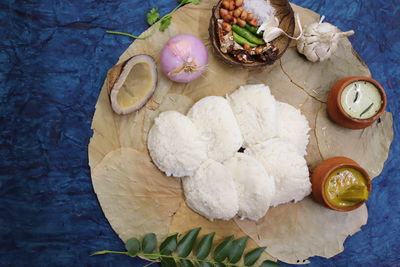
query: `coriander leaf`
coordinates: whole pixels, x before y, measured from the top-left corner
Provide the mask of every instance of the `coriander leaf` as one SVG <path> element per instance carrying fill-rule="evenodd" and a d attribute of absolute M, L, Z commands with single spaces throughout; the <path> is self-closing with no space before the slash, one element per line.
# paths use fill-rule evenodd
<path fill-rule="evenodd" d="M 152 25 L 159 19 L 160 15 L 158 12 L 158 8 L 152 8 L 150 12 L 146 14 L 147 18 L 147 21 L 149 25 Z"/>
<path fill-rule="evenodd" d="M 172 17 L 171 15 L 168 15 L 166 16 L 161 19 L 160 26 L 160 31 L 164 31 L 170 26 Z"/>
<path fill-rule="evenodd" d="M 215 261 L 220 262 L 222 262 L 229 254 L 231 250 L 233 238 L 233 236 L 230 236 L 223 241 L 215 248 L 214 253 L 214 257 Z"/>
<path fill-rule="evenodd" d="M 214 236 L 215 236 L 215 232 L 214 232 L 204 236 L 200 241 L 198 247 L 197 245 L 196 254 L 198 259 L 204 260 L 209 254 L 211 250 L 212 245 Z"/>
<path fill-rule="evenodd" d="M 253 250 L 252 250 L 246 254 L 244 258 L 244 262 L 245 266 L 250 266 L 254 265 L 254 263 L 258 260 L 265 249 L 265 247 L 259 247 L 261 248 L 257 248 Z"/>
<path fill-rule="evenodd" d="M 144 236 L 142 243 L 142 248 L 143 252 L 148 254 L 153 252 L 156 249 L 157 243 L 156 235 L 153 233 L 149 233 Z"/>
<path fill-rule="evenodd" d="M 131 238 L 126 242 L 125 247 L 128 252 L 128 255 L 132 257 L 135 257 L 137 255 L 140 250 L 140 242 L 139 240 L 135 238 Z"/>
<path fill-rule="evenodd" d="M 177 249 L 178 251 L 178 255 L 181 257 L 187 257 L 190 253 L 192 250 L 196 239 L 201 229 L 202 228 L 195 228 L 186 233 L 180 241 L 179 241 Z"/>

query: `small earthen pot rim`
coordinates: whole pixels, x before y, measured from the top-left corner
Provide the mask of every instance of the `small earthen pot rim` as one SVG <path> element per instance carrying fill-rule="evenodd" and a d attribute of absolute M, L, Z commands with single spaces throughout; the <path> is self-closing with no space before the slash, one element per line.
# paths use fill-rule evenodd
<path fill-rule="evenodd" d="M 341 113 L 345 118 L 358 124 L 362 123 L 363 124 L 368 123 L 369 125 L 378 119 L 382 114 L 385 111 L 387 103 L 387 98 L 384 90 L 380 83 L 373 79 L 369 77 L 357 76 L 351 76 L 338 81 L 337 83 L 341 83 L 336 98 L 336 104 Z M 382 105 L 378 112 L 372 117 L 364 119 L 359 119 L 351 117 L 350 115 L 345 112 L 341 104 L 341 96 L 343 91 L 345 87 L 351 83 L 352 83 L 357 81 L 366 81 L 371 83 L 375 85 L 378 89 L 382 99 Z"/>
<path fill-rule="evenodd" d="M 371 190 L 371 181 L 367 172 L 358 164 L 350 158 L 342 157 L 334 157 L 326 160 L 319 164 L 312 172 L 312 181 L 313 191 L 312 193 L 315 200 L 320 203 L 333 210 L 342 212 L 346 212 L 354 210 L 358 208 L 367 201 L 363 201 L 353 206 L 347 207 L 337 207 L 330 203 L 326 197 L 325 192 L 325 184 L 327 179 L 331 173 L 340 168 L 350 167 L 355 169 L 361 172 L 364 177 L 366 181 L 368 192 L 370 196 Z"/>

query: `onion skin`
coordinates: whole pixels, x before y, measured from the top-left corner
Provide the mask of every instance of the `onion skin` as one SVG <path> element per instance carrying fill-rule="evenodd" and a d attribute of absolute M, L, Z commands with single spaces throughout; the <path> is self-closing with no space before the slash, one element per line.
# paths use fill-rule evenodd
<path fill-rule="evenodd" d="M 160 59 L 161 68 L 165 75 L 173 81 L 181 83 L 187 83 L 199 78 L 206 69 L 208 61 L 208 54 L 205 45 L 201 42 L 199 38 L 189 34 L 180 34 L 171 38 L 164 46 L 161 52 Z"/>

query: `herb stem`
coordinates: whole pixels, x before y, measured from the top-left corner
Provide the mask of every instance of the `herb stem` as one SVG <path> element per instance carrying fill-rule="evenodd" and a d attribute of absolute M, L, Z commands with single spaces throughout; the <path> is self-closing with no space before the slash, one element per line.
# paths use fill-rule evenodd
<path fill-rule="evenodd" d="M 147 258 L 170 258 L 176 260 L 189 260 L 193 262 L 194 261 L 199 263 L 202 262 L 209 263 L 215 266 L 215 265 L 219 263 L 219 262 L 214 261 L 210 260 L 202 260 L 197 258 L 189 257 L 182 257 L 171 255 L 164 255 L 153 253 L 154 254 L 139 253 L 138 256 L 141 256 Z M 230 266 L 241 267 L 245 267 L 245 266 L 227 263 L 225 263 L 223 262 L 224 265 L 230 267 Z"/>
<path fill-rule="evenodd" d="M 154 34 L 160 27 L 159 23 L 164 19 L 169 16 L 179 8 L 185 4 L 181 3 L 180 4 L 176 6 L 173 10 L 162 17 L 156 22 L 152 25 L 154 26 L 152 32 L 145 36 L 141 37 L 126 33 L 122 32 L 114 31 L 106 31 L 106 33 L 120 35 L 131 37 L 131 38 L 136 39 L 142 40 L 147 39 L 154 35 Z"/>
<path fill-rule="evenodd" d="M 151 261 L 151 262 L 141 267 L 147 267 L 152 265 L 158 262 L 155 261 Z"/>
<path fill-rule="evenodd" d="M 106 31 L 106 33 L 113 34 L 128 36 L 132 38 L 139 39 L 145 39 L 146 35 L 145 37 L 140 37 L 126 33 L 113 31 Z"/>
<path fill-rule="evenodd" d="M 358 99 L 359 93 L 357 90 L 355 97 L 355 99 L 353 101 L 354 104 Z"/>
<path fill-rule="evenodd" d="M 372 102 L 360 115 L 361 118 L 362 116 L 363 115 L 372 108 L 373 104 Z"/>
<path fill-rule="evenodd" d="M 112 253 L 113 254 L 121 254 L 128 255 L 128 252 L 118 251 L 102 250 L 104 251 L 98 251 L 94 253 L 93 253 L 89 256 L 92 256 L 106 254 Z"/>

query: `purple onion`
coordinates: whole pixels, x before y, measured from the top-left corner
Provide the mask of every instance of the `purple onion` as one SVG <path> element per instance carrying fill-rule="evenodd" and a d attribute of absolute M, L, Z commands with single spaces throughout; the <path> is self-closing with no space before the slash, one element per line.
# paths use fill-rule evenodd
<path fill-rule="evenodd" d="M 206 69 L 208 61 L 208 56 L 206 47 L 200 40 L 199 38 L 189 34 L 180 34 L 171 38 L 164 46 L 161 52 L 160 59 L 161 67 L 164 73 L 173 81 L 181 83 L 187 83 L 199 78 Z"/>

